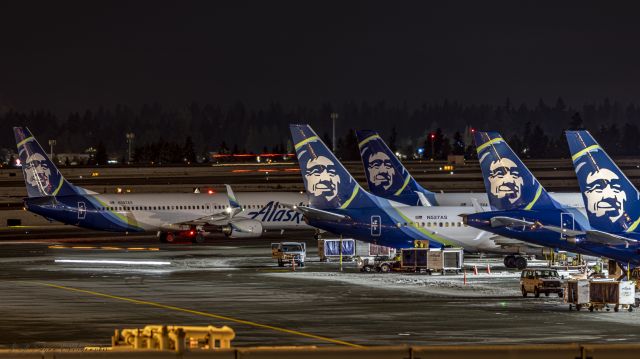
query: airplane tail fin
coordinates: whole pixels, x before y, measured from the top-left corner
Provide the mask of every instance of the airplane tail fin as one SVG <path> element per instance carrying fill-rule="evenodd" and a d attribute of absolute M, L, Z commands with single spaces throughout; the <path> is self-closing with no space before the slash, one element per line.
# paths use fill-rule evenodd
<path fill-rule="evenodd" d="M 16 141 L 19 158 L 22 164 L 22 168 L 27 190 L 28 197 L 61 196 L 77 194 L 78 190 L 72 184 L 68 183 L 29 130 L 25 127 L 14 127 L 14 133 Z"/>
<path fill-rule="evenodd" d="M 226 189 L 227 193 L 227 197 L 229 202 L 230 207 L 229 208 L 229 217 L 233 217 L 244 210 L 243 209 L 241 205 L 237 199 L 233 191 L 231 186 L 229 184 L 225 184 Z"/>
<path fill-rule="evenodd" d="M 309 197 L 311 207 L 319 209 L 330 209 L 361 208 L 375 205 L 371 195 L 361 188 L 358 183 L 309 125 L 301 124 L 291 124 L 290 129 L 306 191 Z"/>
<path fill-rule="evenodd" d="M 640 194 L 637 189 L 591 135 L 588 131 L 565 131 L 571 153 L 573 163 L 582 194 L 590 225 L 597 230 L 614 233 L 629 232 L 637 232 L 640 221 Z"/>
<path fill-rule="evenodd" d="M 491 208 L 495 210 L 505 210 L 522 209 L 526 210 L 560 208 L 560 205 L 552 199 L 540 183 L 508 145 L 498 132 L 484 132 L 476 131 L 474 137 L 481 169 Z"/>
<path fill-rule="evenodd" d="M 398 159 L 377 132 L 368 130 L 356 131 L 361 157 L 369 187 L 372 194 L 385 198 L 409 205 L 415 205 L 422 203 L 418 193 L 422 193 L 427 200 L 429 205 L 437 205 L 434 194 L 420 186 Z"/>

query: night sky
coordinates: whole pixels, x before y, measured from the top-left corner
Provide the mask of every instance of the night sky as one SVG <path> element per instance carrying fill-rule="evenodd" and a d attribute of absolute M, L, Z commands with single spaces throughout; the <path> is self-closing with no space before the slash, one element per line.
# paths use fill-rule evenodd
<path fill-rule="evenodd" d="M 405 2 L 399 1 L 268 1 L 190 2 L 126 1 L 32 2 L 24 1 L 0 4 L 0 106 L 25 110 L 45 108 L 60 112 L 120 103 L 134 105 L 153 102 L 179 106 L 193 102 L 227 104 L 240 100 L 254 107 L 278 100 L 286 105 L 316 105 L 326 101 L 358 100 L 418 103 L 448 98 L 467 103 L 503 103 L 507 96 L 514 102 L 534 103 L 540 98 L 552 102 L 560 95 L 571 105 L 608 98 L 636 102 L 640 97 L 639 3 L 532 1 Z"/>

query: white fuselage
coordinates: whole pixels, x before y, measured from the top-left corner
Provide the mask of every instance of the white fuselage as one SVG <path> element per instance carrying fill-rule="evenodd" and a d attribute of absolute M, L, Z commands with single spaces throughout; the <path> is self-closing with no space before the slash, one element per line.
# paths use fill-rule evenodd
<path fill-rule="evenodd" d="M 192 221 L 208 216 L 227 213 L 229 206 L 229 202 L 226 194 L 166 193 L 168 194 L 99 194 L 86 196 L 97 200 L 103 211 L 109 211 L 124 219 L 128 222 L 147 231 L 152 231 L 178 228 L 180 223 Z M 244 210 L 233 218 L 239 217 L 261 221 L 263 229 L 270 230 L 293 229 L 311 229 L 302 219 L 301 214 L 284 207 L 283 204 L 301 204 L 306 200 L 306 196 L 293 192 L 245 192 L 236 194 L 236 198 Z"/>

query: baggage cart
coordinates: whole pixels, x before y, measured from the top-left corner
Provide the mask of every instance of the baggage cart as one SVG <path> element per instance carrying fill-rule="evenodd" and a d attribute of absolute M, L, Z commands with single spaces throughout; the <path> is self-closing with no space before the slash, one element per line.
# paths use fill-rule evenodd
<path fill-rule="evenodd" d="M 618 281 L 611 279 L 592 279 L 588 280 L 573 280 L 567 281 L 565 294 L 565 302 L 569 304 L 570 311 L 574 308 L 578 311 L 585 308 L 592 312 L 595 310 L 604 310 L 608 311 L 612 308 L 617 312 L 621 309 L 631 312 L 635 304 L 635 284 L 630 281 Z"/>

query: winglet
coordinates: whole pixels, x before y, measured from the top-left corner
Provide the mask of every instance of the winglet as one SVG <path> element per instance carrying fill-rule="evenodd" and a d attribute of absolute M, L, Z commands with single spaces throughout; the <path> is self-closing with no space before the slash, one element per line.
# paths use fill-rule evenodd
<path fill-rule="evenodd" d="M 230 206 L 230 211 L 229 216 L 232 217 L 244 210 L 237 200 L 231 186 L 227 184 L 225 184 L 228 199 Z"/>

